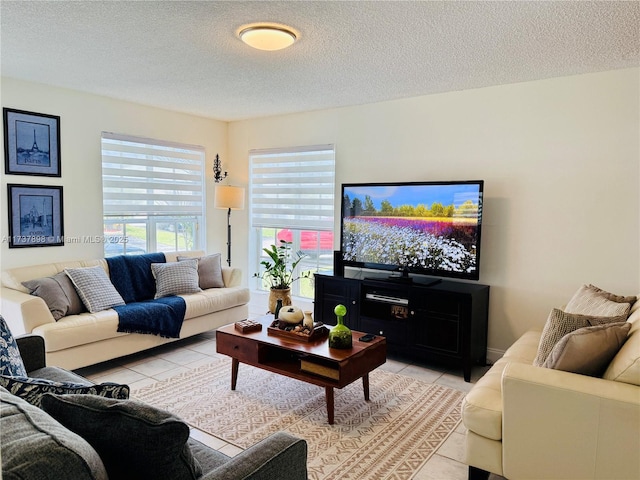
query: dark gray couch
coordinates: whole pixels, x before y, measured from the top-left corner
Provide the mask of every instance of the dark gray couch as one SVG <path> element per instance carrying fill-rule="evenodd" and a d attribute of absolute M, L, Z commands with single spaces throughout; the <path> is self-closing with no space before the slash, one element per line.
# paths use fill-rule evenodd
<path fill-rule="evenodd" d="M 70 478 L 71 469 L 75 468 L 73 478 L 103 479 L 107 477 L 106 469 L 101 463 L 105 456 L 101 456 L 80 436 L 68 430 L 42 410 L 9 393 L 0 387 L 2 418 L 2 429 L 1 442 L 3 479 L 8 480 L 22 478 L 55 479 Z M 218 479 L 293 480 L 307 480 L 307 443 L 281 431 L 231 458 L 189 437 L 187 442 L 192 455 L 200 466 L 202 471 L 201 480 Z M 87 379 L 67 370 L 45 366 L 44 340 L 40 336 L 29 335 L 16 339 L 26 369 L 30 377 L 92 385 Z M 65 395 L 57 398 L 82 397 L 75 395 Z"/>

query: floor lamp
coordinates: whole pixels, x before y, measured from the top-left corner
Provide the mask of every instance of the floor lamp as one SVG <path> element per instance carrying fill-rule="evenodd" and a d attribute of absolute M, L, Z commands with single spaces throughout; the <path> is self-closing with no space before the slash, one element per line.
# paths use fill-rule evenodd
<path fill-rule="evenodd" d="M 240 210 L 244 209 L 244 188 L 231 186 L 216 185 L 215 189 L 214 206 L 215 208 L 228 209 L 227 218 L 227 262 L 230 267 L 231 265 L 231 228 L 230 221 L 231 209 Z"/>

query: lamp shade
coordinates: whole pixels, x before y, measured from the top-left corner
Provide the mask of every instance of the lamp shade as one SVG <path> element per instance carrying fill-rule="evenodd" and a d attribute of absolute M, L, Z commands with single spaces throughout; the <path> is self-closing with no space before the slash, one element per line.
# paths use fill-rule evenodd
<path fill-rule="evenodd" d="M 215 188 L 214 207 L 218 208 L 239 210 L 244 209 L 244 204 L 245 192 L 244 188 L 240 187 L 217 185 Z"/>

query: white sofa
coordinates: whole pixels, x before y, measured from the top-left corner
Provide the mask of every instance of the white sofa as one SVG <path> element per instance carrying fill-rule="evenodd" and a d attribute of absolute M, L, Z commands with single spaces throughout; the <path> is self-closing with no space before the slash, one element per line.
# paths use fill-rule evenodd
<path fill-rule="evenodd" d="M 45 340 L 47 364 L 70 369 L 75 369 L 137 352 L 176 340 L 155 335 L 118 332 L 118 314 L 112 309 L 92 313 L 64 316 L 56 322 L 43 298 L 28 294 L 29 290 L 22 285 L 24 281 L 53 276 L 67 268 L 74 268 L 102 266 L 108 274 L 108 266 L 105 259 L 61 262 L 15 268 L 2 272 L 2 286 L 0 290 L 1 306 L 0 310 L 14 335 L 31 334 L 42 336 Z M 223 325 L 246 319 L 248 314 L 249 290 L 241 285 L 241 270 L 234 268 L 222 267 L 224 287 L 207 289 L 200 292 L 181 296 L 186 301 L 186 311 L 179 338 L 184 338 L 215 329 Z M 167 263 L 177 261 L 177 255 L 196 257 L 204 256 L 204 251 L 165 253 Z"/>
<path fill-rule="evenodd" d="M 463 422 L 466 428 L 466 462 L 469 466 L 469 478 L 486 478 L 486 471 L 501 475 L 511 480 L 526 479 L 602 479 L 619 480 L 640 478 L 640 346 L 640 300 L 633 303 L 628 321 L 632 324 L 625 343 L 615 356 L 601 378 L 592 377 L 533 365 L 541 337 L 541 331 L 529 331 L 514 343 L 507 351 L 473 387 L 463 402 Z"/>

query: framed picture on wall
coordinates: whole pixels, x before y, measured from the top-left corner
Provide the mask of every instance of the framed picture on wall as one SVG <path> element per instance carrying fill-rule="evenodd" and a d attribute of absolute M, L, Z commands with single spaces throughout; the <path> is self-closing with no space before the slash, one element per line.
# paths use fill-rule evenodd
<path fill-rule="evenodd" d="M 28 185 L 8 184 L 9 236 L 9 248 L 55 246 L 64 246 L 63 211 L 63 186 Z"/>
<path fill-rule="evenodd" d="M 60 117 L 52 115 L 3 108 L 4 127 L 5 163 L 5 174 L 61 177 L 60 145 Z"/>

